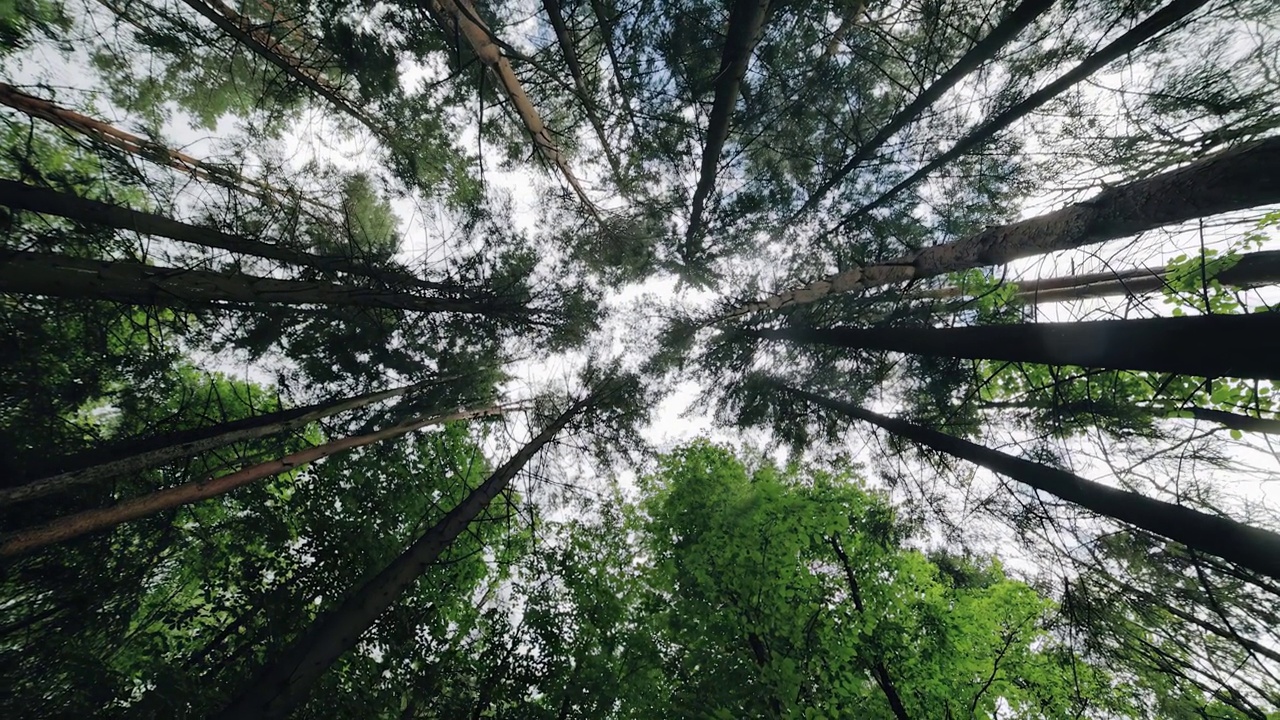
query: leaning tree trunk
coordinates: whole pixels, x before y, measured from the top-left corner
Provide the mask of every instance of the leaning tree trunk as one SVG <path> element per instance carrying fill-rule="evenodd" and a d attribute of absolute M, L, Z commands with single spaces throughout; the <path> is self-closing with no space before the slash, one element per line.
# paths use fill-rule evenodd
<path fill-rule="evenodd" d="M 226 475 L 164 489 L 110 506 L 62 517 L 41 525 L 16 531 L 0 540 L 0 557 L 20 555 L 53 544 L 227 493 L 249 483 L 287 472 L 320 459 L 342 452 L 400 436 L 425 427 L 452 421 L 503 414 L 509 408 L 489 407 L 415 419 L 369 434 L 345 437 Z"/>
<path fill-rule="evenodd" d="M 1280 420 L 1253 416 L 1221 410 L 1183 405 L 1176 403 L 1157 403 L 1140 404 L 1139 408 L 1155 417 L 1171 419 L 1192 419 L 1215 423 L 1232 430 L 1265 434 L 1280 434 Z M 1040 411 L 1055 419 L 1063 417 L 1070 413 L 1081 413 L 1109 417 L 1121 417 L 1117 410 L 1098 403 L 1071 403 L 1065 407 L 1059 408 L 1045 403 L 1032 401 L 992 401 L 981 404 L 984 409 L 999 410 L 1012 409 Z"/>
<path fill-rule="evenodd" d="M 252 52 L 278 67 L 301 84 L 327 101 L 337 109 L 360 122 L 375 135 L 390 145 L 394 145 L 394 137 L 390 131 L 371 115 L 333 86 L 319 73 L 308 67 L 281 43 L 259 28 L 254 21 L 241 15 L 220 0 L 182 0 L 186 4 Z"/>
<path fill-rule="evenodd" d="M 1280 312 L 1248 314 L 1055 323 L 1043 323 L 940 328 L 889 327 L 885 328 L 791 328 L 736 331 L 744 336 L 876 351 L 891 351 L 932 356 L 1170 373 L 1202 377 L 1235 377 L 1269 380 L 1280 379 Z"/>
<path fill-rule="evenodd" d="M 32 500 L 78 487 L 140 472 L 231 444 L 294 431 L 326 417 L 366 406 L 438 384 L 438 379 L 381 391 L 259 415 L 206 427 L 189 429 L 121 442 L 108 447 L 48 463 L 56 471 L 17 486 L 0 489 L 0 506 Z"/>
<path fill-rule="evenodd" d="M 502 49 L 470 0 L 431 0 L 431 6 L 446 28 L 452 29 L 468 43 L 479 61 L 488 68 L 512 105 L 541 155 L 556 167 L 588 213 L 597 220 L 601 220 L 598 210 L 571 169 L 565 156 L 529 98 Z"/>
<path fill-rule="evenodd" d="M 731 6 L 720 68 L 716 77 L 714 94 L 701 161 L 699 177 L 691 201 L 690 213 L 682 252 L 686 261 L 700 254 L 695 248 L 702 230 L 705 203 L 715 184 L 721 153 L 728 138 L 732 113 L 737 101 L 752 52 L 761 38 L 769 4 L 769 0 L 734 0 Z"/>
<path fill-rule="evenodd" d="M 214 717 L 230 720 L 283 717 L 306 698 L 314 684 L 339 657 L 356 645 L 360 637 L 440 556 L 494 498 L 501 493 L 529 460 L 573 419 L 599 402 L 605 390 L 598 390 L 571 406 L 416 541 L 400 556 L 368 582 L 350 592 L 339 606 L 318 618 L 299 640 L 268 664 L 232 702 Z"/>
<path fill-rule="evenodd" d="M 274 243 L 270 243 L 201 226 L 188 224 L 165 217 L 81 197 L 72 193 L 66 193 L 0 178 L 0 204 L 21 210 L 67 218 L 77 222 L 132 231 L 210 248 L 274 260 L 327 273 L 340 272 L 367 277 L 393 286 L 416 287 L 464 295 L 480 295 L 476 291 L 455 285 L 424 280 L 406 272 L 376 267 L 339 256 L 320 255 Z"/>
<path fill-rule="evenodd" d="M 231 272 L 219 272 L 155 266 L 133 261 L 109 261 L 85 259 L 50 253 L 0 252 L 0 292 L 101 300 L 138 305 L 189 309 L 241 305 L 320 305 L 516 316 L 528 316 L 527 310 L 500 301 L 423 297 L 418 295 L 319 281 L 282 280 Z"/>
<path fill-rule="evenodd" d="M 1206 4 L 1210 0 L 1174 0 L 1139 24 L 1097 52 L 1088 57 L 1061 77 L 990 120 L 963 138 L 950 149 L 930 162 L 877 198 L 840 222 L 832 231 L 842 229 L 880 207 L 933 172 L 987 142 L 1000 132 L 1090 76 L 1125 55 Z"/>
<path fill-rule="evenodd" d="M 884 416 L 849 403 L 780 385 L 780 389 L 816 405 L 853 418 L 869 422 L 905 439 L 970 462 L 1103 516 L 1131 525 L 1182 544 L 1189 548 L 1220 558 L 1267 576 L 1280 579 L 1280 534 L 1175 504 L 1146 497 L 1138 493 L 1107 486 L 1058 469 L 1026 460 L 959 438 L 901 420 Z"/>
<path fill-rule="evenodd" d="M 1067 250 L 1133 235 L 1150 229 L 1194 219 L 1280 202 L 1280 138 L 1269 138 L 1217 153 L 1154 177 L 1105 189 L 1090 199 L 1047 214 L 1001 226 L 992 227 L 955 242 L 928 247 L 892 260 L 856 267 L 805 286 L 742 305 L 703 324 L 710 325 L 758 311 L 775 310 L 816 302 L 830 295 L 860 291 L 870 287 L 922 279 L 973 268 L 994 265 L 1051 252 Z"/>
<path fill-rule="evenodd" d="M 819 204 L 827 194 L 884 145 L 892 136 L 917 119 L 920 114 L 945 93 L 1008 45 L 1017 35 L 1051 7 L 1055 0 L 1022 0 L 988 35 L 975 45 L 950 68 L 896 115 L 872 138 L 859 146 L 855 154 L 826 181 L 816 189 L 788 222 L 793 222 Z M 827 55 L 831 54 L 833 45 L 828 44 Z M 847 27 L 843 22 L 836 34 Z M 839 42 L 834 36 L 831 43 Z"/>

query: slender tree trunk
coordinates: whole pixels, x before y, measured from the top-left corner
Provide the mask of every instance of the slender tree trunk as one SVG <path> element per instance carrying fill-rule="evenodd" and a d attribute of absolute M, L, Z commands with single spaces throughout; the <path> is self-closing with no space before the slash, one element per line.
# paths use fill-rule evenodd
<path fill-rule="evenodd" d="M 161 512 L 222 495 L 252 482 L 274 476 L 341 452 L 398 437 L 428 426 L 454 421 L 502 414 L 507 408 L 491 407 L 415 419 L 369 434 L 342 438 L 223 476 L 189 483 L 161 490 L 107 507 L 83 512 L 59 518 L 42 525 L 17 531 L 0 540 L 0 557 L 20 555 L 40 548 Z"/>
<path fill-rule="evenodd" d="M 1217 423 L 1229 429 L 1266 434 L 1280 434 L 1280 420 L 1267 418 L 1262 418 L 1220 410 L 1175 404 L 1146 404 L 1138 406 L 1154 415 L 1175 419 L 1188 415 L 1193 419 Z M 1051 411 L 1056 409 L 1051 406 L 1037 402 L 1001 401 L 991 401 L 982 404 L 983 409 L 1015 409 Z M 1073 403 L 1068 407 L 1062 409 L 1063 413 L 1087 413 L 1112 417 L 1116 416 L 1115 410 L 1090 402 L 1081 404 Z"/>
<path fill-rule="evenodd" d="M 912 122 L 936 100 L 984 63 L 992 59 L 1027 27 L 1051 7 L 1055 0 L 1022 0 L 988 35 L 975 45 L 954 65 L 922 92 L 906 107 L 898 113 L 871 139 L 861 145 L 852 157 L 810 195 L 802 207 L 791 217 L 791 223 L 815 207 L 852 172 L 875 153 L 893 136 Z M 833 38 L 831 43 L 837 43 L 839 39 Z M 829 45 L 828 53 L 834 52 Z"/>
<path fill-rule="evenodd" d="M 362 634 L 428 569 L 494 498 L 498 496 L 530 459 L 571 421 L 598 403 L 604 391 L 599 390 L 574 403 L 423 535 L 401 555 L 372 579 L 351 591 L 338 607 L 320 617 L 303 636 L 264 668 L 234 700 L 214 717 L 232 720 L 283 717 L 306 698 L 315 682 L 343 654 L 355 646 Z"/>
<path fill-rule="evenodd" d="M 101 261 L 48 253 L 9 252 L 0 254 L 0 292 L 93 299 L 147 306 L 188 308 L 219 306 L 226 303 L 277 305 L 325 305 L 422 311 L 522 316 L 525 309 L 508 307 L 505 302 L 422 297 L 416 295 L 320 281 L 281 280 L 232 272 L 218 272 L 154 266 L 132 261 Z"/>
<path fill-rule="evenodd" d="M 0 506 L 28 501 L 74 488 L 140 472 L 227 445 L 293 431 L 330 416 L 370 405 L 438 384 L 437 379 L 377 392 L 273 412 L 206 427 L 189 429 L 117 443 L 108 447 L 48 463 L 59 470 L 17 486 L 0 489 Z"/>
<path fill-rule="evenodd" d="M 882 659 L 878 657 L 874 660 L 872 669 L 873 675 L 885 696 L 895 717 L 899 720 L 910 720 L 900 696 Z M 856 610 L 861 615 L 865 615 L 865 610 L 858 583 L 850 559 L 836 536 L 830 536 L 829 542 L 841 564 L 845 575 L 847 585 Z"/>
<path fill-rule="evenodd" d="M 477 291 L 451 284 L 426 281 L 407 272 L 380 268 L 357 262 L 345 257 L 319 255 L 278 244 L 268 243 L 127 208 L 10 180 L 0 179 L 0 203 L 13 208 L 66 218 L 78 222 L 128 230 L 196 245 L 274 260 L 327 273 L 342 272 L 374 279 L 391 285 L 414 287 L 466 295 L 480 295 Z"/>
<path fill-rule="evenodd" d="M 394 137 L 384 126 L 335 88 L 319 73 L 307 67 L 281 43 L 266 33 L 258 29 L 253 21 L 239 14 L 220 0 L 184 0 L 182 1 L 249 50 L 275 65 L 334 106 L 338 110 L 357 120 L 383 141 L 395 146 Z"/>
<path fill-rule="evenodd" d="M 1171 373 L 1191 376 L 1280 379 L 1280 312 L 1085 322 L 1045 323 L 939 328 L 788 328 L 738 331 L 745 336 L 875 351 L 889 351 L 934 356 Z"/>
<path fill-rule="evenodd" d="M 1141 23 L 1086 59 L 1056 80 L 1012 107 L 1002 112 L 963 138 L 949 150 L 936 158 L 895 186 L 839 223 L 834 230 L 842 229 L 890 201 L 903 191 L 913 186 L 929 174 L 988 141 L 1018 120 L 1028 115 L 1089 76 L 1129 53 L 1159 33 L 1175 24 L 1209 2 L 1209 0 L 1174 0 L 1154 13 Z"/>
<path fill-rule="evenodd" d="M 1004 263 L 1049 252 L 1067 250 L 1132 235 L 1158 227 L 1280 201 L 1280 138 L 1270 138 L 1230 149 L 1151 178 L 1105 189 L 1090 199 L 1047 214 L 1001 226 L 991 227 L 956 242 L 928 247 L 896 259 L 855 268 L 755 302 L 743 304 L 705 324 L 712 324 L 758 311 L 780 309 L 815 302 L 831 294 L 848 293 L 886 284 L 912 281 L 973 268 Z"/>
<path fill-rule="evenodd" d="M 615 18 L 611 18 L 603 0 L 590 0 L 592 11 L 598 22 L 603 44 L 609 57 L 611 67 L 625 110 L 630 125 L 634 130 L 637 124 L 631 107 L 633 99 L 623 75 L 622 64 L 613 41 L 614 23 Z"/>
<path fill-rule="evenodd" d="M 913 442 L 973 463 L 1098 514 L 1142 529 L 1273 578 L 1280 578 L 1280 534 L 1175 504 L 1149 498 L 1137 493 L 1110 487 L 1055 468 L 1026 460 L 930 429 L 878 414 L 855 405 L 780 385 L 782 390 L 811 403 L 853 418 L 866 421 Z"/>
<path fill-rule="evenodd" d="M 147 161 L 173 169 L 201 180 L 211 182 L 238 192 L 242 192 L 267 202 L 275 202 L 278 196 L 284 195 L 296 201 L 309 203 L 325 210 L 336 211 L 331 207 L 295 192 L 282 192 L 263 181 L 246 177 L 232 169 L 203 161 L 180 151 L 169 148 L 143 137 L 126 132 L 109 124 L 59 106 L 47 100 L 27 94 L 8 84 L 0 82 L 0 103 L 65 129 L 80 133 Z"/>
<path fill-rule="evenodd" d="M 1013 282 L 1016 298 L 1027 304 L 1039 304 L 1124 295 L 1135 296 L 1162 291 L 1167 287 L 1168 268 L 1163 266 L 1140 268 Z M 1261 286 L 1280 284 L 1280 250 L 1254 252 L 1242 255 L 1236 264 L 1208 277 L 1227 286 L 1245 289 Z M 914 292 L 909 295 L 910 299 L 948 299 L 974 295 L 963 288 L 954 286 Z"/>
<path fill-rule="evenodd" d="M 622 173 L 621 165 L 612 144 L 609 140 L 592 94 L 587 86 L 584 70 L 577 55 L 575 43 L 563 15 L 559 0 L 543 0 L 543 4 L 555 33 L 586 115 L 596 135 L 602 151 L 615 177 L 621 186 Z"/>
<path fill-rule="evenodd" d="M 715 184 L 721 153 L 728 137 L 732 114 L 740 93 L 742 81 L 754 48 L 761 38 L 769 4 L 768 0 L 734 0 L 731 6 L 720 68 L 715 83 L 715 89 L 701 161 L 699 177 L 692 199 L 689 220 L 682 253 L 687 261 L 698 256 L 705 203 Z"/>
<path fill-rule="evenodd" d="M 470 0 L 431 0 L 434 10 L 468 42 L 476 56 L 490 71 L 507 96 L 539 151 L 559 171 L 585 208 L 598 221 L 602 220 L 597 209 L 570 168 L 567 160 L 551 133 L 550 129 L 546 127 L 488 26 L 480 17 Z"/>

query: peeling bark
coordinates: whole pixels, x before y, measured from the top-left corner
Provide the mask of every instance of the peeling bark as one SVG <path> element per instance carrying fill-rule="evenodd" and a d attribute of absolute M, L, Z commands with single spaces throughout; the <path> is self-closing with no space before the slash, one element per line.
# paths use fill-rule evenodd
<path fill-rule="evenodd" d="M 778 310 L 814 302 L 833 294 L 854 292 L 875 286 L 920 279 L 1108 241 L 1166 225 L 1280 201 L 1280 138 L 1270 138 L 1230 149 L 1148 179 L 1105 189 L 1092 198 L 1038 217 L 986 229 L 967 238 L 951 243 L 929 247 L 892 260 L 855 268 L 755 302 L 746 303 L 705 324 L 713 324 L 762 310 Z"/>

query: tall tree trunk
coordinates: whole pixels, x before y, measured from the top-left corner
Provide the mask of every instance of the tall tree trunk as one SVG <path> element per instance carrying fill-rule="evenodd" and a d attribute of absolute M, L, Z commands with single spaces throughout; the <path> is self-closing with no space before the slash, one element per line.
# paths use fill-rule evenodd
<path fill-rule="evenodd" d="M 434 11 L 466 40 L 481 63 L 487 67 L 507 96 L 542 156 L 557 168 L 586 210 L 598 221 L 602 220 L 597 209 L 570 168 L 567 160 L 551 133 L 550 129 L 546 127 L 488 26 L 481 18 L 470 0 L 431 0 Z"/>
<path fill-rule="evenodd" d="M 1135 296 L 1162 291 L 1167 287 L 1168 267 L 1153 266 L 1140 268 L 1013 282 L 1016 298 L 1027 304 L 1039 304 L 1125 295 Z M 1280 251 L 1271 250 L 1242 254 L 1237 263 L 1207 278 L 1218 281 L 1224 285 L 1244 289 L 1261 286 L 1280 284 Z M 945 299 L 962 297 L 974 294 L 960 287 L 946 287 L 910 293 L 910 299 Z"/>
<path fill-rule="evenodd" d="M 950 68 L 896 115 L 872 138 L 858 147 L 857 152 L 828 179 L 811 194 L 804 204 L 791 218 L 791 223 L 818 205 L 830 191 L 840 184 L 846 177 L 876 152 L 893 136 L 912 122 L 936 100 L 984 63 L 992 59 L 1020 33 L 1053 5 L 1054 0 L 1022 0 L 988 35 L 975 45 Z"/>
<path fill-rule="evenodd" d="M 16 531 L 0 540 L 0 557 L 20 555 L 40 548 L 161 512 L 222 495 L 252 482 L 274 476 L 341 452 L 398 437 L 428 426 L 454 421 L 503 414 L 508 408 L 490 407 L 414 419 L 373 433 L 342 438 L 229 474 L 160 490 L 110 506 L 58 518 L 42 525 Z"/>
<path fill-rule="evenodd" d="M 220 0 L 184 0 L 182 1 L 249 50 L 275 65 L 309 89 L 326 100 L 337 109 L 360 122 L 375 135 L 391 146 L 395 145 L 394 137 L 388 129 L 335 88 L 319 73 L 308 67 L 279 41 L 257 28 L 256 23 L 238 13 Z"/>
<path fill-rule="evenodd" d="M 744 336 L 876 351 L 893 351 L 920 355 L 1170 373 L 1201 377 L 1233 377 L 1259 379 L 1280 379 L 1280 312 L 1083 322 L 1021 324 L 940 328 L 887 327 L 883 328 L 787 328 L 737 331 Z"/>
<path fill-rule="evenodd" d="M 263 414 L 234 421 L 119 442 L 104 448 L 52 461 L 53 473 L 16 486 L 0 489 L 0 506 L 28 501 L 74 488 L 140 472 L 231 444 L 294 431 L 327 417 L 366 406 L 438 384 L 438 379 L 376 392 Z"/>
<path fill-rule="evenodd" d="M 300 267 L 308 267 L 324 273 L 342 272 L 378 280 L 389 285 L 414 287 L 466 295 L 481 295 L 477 291 L 447 283 L 432 282 L 418 278 L 408 272 L 379 268 L 340 256 L 326 256 L 182 222 L 161 216 L 137 211 L 127 208 L 10 180 L 0 179 L 0 203 L 16 209 L 62 217 L 78 222 L 128 230 L 196 245 L 279 261 Z"/>
<path fill-rule="evenodd" d="M 897 720 L 910 720 L 897 689 L 882 658 L 878 657 L 872 663 L 872 673 L 885 696 Z M 828 540 L 842 566 L 851 598 L 859 615 L 865 615 L 865 609 L 859 586 L 850 559 L 836 536 L 831 536 Z"/>
<path fill-rule="evenodd" d="M 448 312 L 518 316 L 527 315 L 526 310 L 495 301 L 437 298 L 320 281 L 281 280 L 232 272 L 218 272 L 154 266 L 134 261 L 101 261 L 48 253 L 0 252 L 0 292 L 93 299 L 147 306 L 186 308 L 217 307 L 227 303 L 278 305 L 324 305 L 396 309 L 427 312 Z"/>
<path fill-rule="evenodd" d="M 1193 419 L 1216 423 L 1229 429 L 1264 434 L 1280 434 L 1280 419 L 1262 418 L 1228 411 L 1192 406 L 1185 406 L 1175 403 L 1150 403 L 1139 406 L 1154 415 L 1174 419 L 1189 417 Z M 994 401 L 983 403 L 982 408 L 997 410 L 1006 409 L 1016 409 L 1052 411 L 1056 408 L 1041 402 Z M 1062 409 L 1063 413 L 1077 413 L 1081 412 L 1111 417 L 1117 417 L 1116 411 L 1106 406 L 1089 402 L 1085 403 L 1072 402 L 1070 406 Z"/>
<path fill-rule="evenodd" d="M 583 104 L 585 114 L 595 133 L 601 148 L 619 186 L 621 186 L 622 174 L 621 164 L 611 142 L 609 140 L 593 96 L 588 88 L 583 67 L 577 55 L 576 45 L 564 18 L 559 0 L 543 0 L 543 6 L 547 13 L 580 99 Z"/>
<path fill-rule="evenodd" d="M 1280 201 L 1280 138 L 1269 138 L 1224 151 L 1154 177 L 1104 189 L 1092 198 L 1046 214 L 1001 226 L 989 227 L 960 241 L 928 247 L 889 261 L 857 267 L 795 289 L 740 306 L 704 324 L 713 324 L 758 311 L 779 309 L 815 302 L 831 294 L 856 292 L 870 287 L 915 280 L 1113 240 L 1158 227 Z"/>
<path fill-rule="evenodd" d="M 1149 498 L 1138 493 L 1110 487 L 1055 468 L 1026 460 L 930 429 L 878 414 L 855 405 L 780 385 L 782 390 L 816 405 L 878 426 L 894 434 L 937 451 L 968 461 L 1098 514 L 1142 529 L 1273 578 L 1280 578 L 1280 534 L 1175 504 Z"/>
<path fill-rule="evenodd" d="M 372 579 L 351 591 L 339 606 L 318 618 L 304 635 L 265 667 L 216 717 L 231 720 L 283 717 L 306 698 L 315 682 L 343 654 L 355 646 L 362 634 L 427 570 L 493 499 L 499 495 L 530 459 L 571 421 L 597 404 L 607 390 L 602 388 L 574 403 L 415 542 L 401 555 Z"/>
<path fill-rule="evenodd" d="M 763 28 L 769 5 L 768 0 L 735 0 L 731 6 L 719 73 L 716 77 L 714 95 L 701 162 L 699 177 L 691 202 L 690 214 L 682 253 L 686 262 L 700 255 L 699 238 L 702 231 L 704 206 L 715 184 L 721 153 L 728 137 L 732 116 L 752 52 L 763 34 Z"/>
<path fill-rule="evenodd" d="M 307 203 L 332 212 L 337 210 L 318 201 L 295 192 L 282 192 L 263 181 L 246 177 L 232 169 L 203 161 L 192 156 L 63 107 L 44 99 L 27 94 L 8 84 L 0 82 L 0 102 L 32 117 L 37 117 L 61 128 L 80 133 L 147 161 L 173 169 L 201 180 L 211 182 L 238 192 L 242 192 L 267 202 L 276 202 L 277 197 L 283 195 L 293 200 Z"/>
<path fill-rule="evenodd" d="M 839 230 L 864 217 L 873 210 L 883 205 L 934 171 L 986 142 L 1018 120 L 1028 115 L 1089 76 L 1132 51 L 1159 33 L 1185 18 L 1193 12 L 1209 2 L 1209 0 L 1174 0 L 1097 52 L 1091 55 L 1061 77 L 990 120 L 964 137 L 950 149 L 874 200 L 840 222 L 833 230 Z"/>
<path fill-rule="evenodd" d="M 860 17 L 866 11 L 866 0 L 854 0 L 841 17 L 840 23 L 829 38 L 823 52 L 819 58 L 820 62 L 829 60 L 835 56 L 848 33 L 856 26 Z"/>
<path fill-rule="evenodd" d="M 608 9 L 602 0 L 590 0 L 592 11 L 597 19 L 603 44 L 609 57 L 611 67 L 618 90 L 621 97 L 630 126 L 635 129 L 637 124 L 631 107 L 633 98 L 622 71 L 622 65 L 613 40 L 614 24 L 616 18 L 610 16 Z"/>

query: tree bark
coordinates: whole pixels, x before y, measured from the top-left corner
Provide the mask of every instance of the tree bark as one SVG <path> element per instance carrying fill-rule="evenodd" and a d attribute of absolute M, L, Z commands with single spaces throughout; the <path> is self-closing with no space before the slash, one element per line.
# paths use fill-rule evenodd
<path fill-rule="evenodd" d="M 853 4 L 847 9 L 841 19 L 840 23 L 830 37 L 820 57 L 820 62 L 828 60 L 835 56 L 848 33 L 857 25 L 859 18 L 866 10 L 866 0 L 854 0 Z"/>
<path fill-rule="evenodd" d="M 814 404 L 853 418 L 869 422 L 905 439 L 970 462 L 1103 516 L 1131 525 L 1182 544 L 1192 549 L 1223 559 L 1272 578 L 1280 579 L 1280 534 L 1175 504 L 1149 498 L 1137 493 L 1110 487 L 1055 468 L 1026 460 L 930 429 L 878 414 L 855 405 L 780 385 L 780 389 Z"/>
<path fill-rule="evenodd" d="M 288 51 L 281 43 L 269 35 L 257 29 L 253 21 L 239 14 L 220 0 L 184 0 L 182 1 L 248 49 L 276 66 L 314 92 L 331 103 L 335 108 L 360 122 L 375 135 L 390 145 L 394 145 L 394 139 L 389 130 L 326 81 L 322 75 L 304 66 L 301 60 Z"/>
<path fill-rule="evenodd" d="M 973 268 L 1004 263 L 1049 252 L 1062 251 L 1125 237 L 1158 227 L 1280 201 L 1280 138 L 1268 138 L 1215 154 L 1151 178 L 1104 189 L 1092 198 L 1034 218 L 986 229 L 956 242 L 933 246 L 888 261 L 858 267 L 755 302 L 746 303 L 704 324 L 709 325 L 763 310 L 776 310 L 815 302 L 831 294 L 848 293 L 891 283 L 912 281 Z"/>
<path fill-rule="evenodd" d="M 466 40 L 481 63 L 487 67 L 507 96 L 542 156 L 555 166 L 586 209 L 597 221 L 601 220 L 599 212 L 572 171 L 563 153 L 526 93 L 508 60 L 497 43 L 490 29 L 480 17 L 470 0 L 431 0 L 434 11 L 453 26 L 454 30 Z"/>
<path fill-rule="evenodd" d="M 1055 323 L 1043 323 L 942 328 L 854 328 L 850 327 L 738 330 L 744 336 L 876 351 L 890 351 L 933 356 L 1170 373 L 1201 377 L 1236 377 L 1268 380 L 1280 379 L 1280 312 L 1250 314 Z"/>
<path fill-rule="evenodd" d="M 41 525 L 14 532 L 0 540 L 0 557 L 9 557 L 28 553 L 40 548 L 161 512 L 222 495 L 252 482 L 274 476 L 338 453 L 404 435 L 427 426 L 454 421 L 502 414 L 507 408 L 491 407 L 415 419 L 369 434 L 342 438 L 223 476 L 187 483 L 121 502 L 115 505 L 62 517 Z"/>
<path fill-rule="evenodd" d="M 910 720 L 900 696 L 882 659 L 878 658 L 873 662 L 872 672 L 886 698 L 894 715 L 897 720 Z M 861 615 L 866 614 L 858 583 L 850 560 L 836 536 L 830 536 L 829 542 L 842 566 L 848 587 L 857 612 Z"/>
<path fill-rule="evenodd" d="M 1016 298 L 1027 304 L 1039 304 L 1125 295 L 1135 296 L 1162 291 L 1167 287 L 1168 267 L 1153 266 L 1140 268 L 1013 282 Z M 1268 285 L 1280 284 L 1280 250 L 1248 253 L 1241 256 L 1236 264 L 1208 277 L 1224 285 L 1244 289 Z M 962 297 L 973 294 L 960 287 L 946 287 L 909 294 L 910 299 L 945 299 Z"/>
<path fill-rule="evenodd" d="M 1193 419 L 1220 424 L 1229 429 L 1266 434 L 1280 434 L 1280 419 L 1261 418 L 1227 411 L 1191 406 L 1164 404 L 1143 404 L 1137 406 L 1155 415 L 1171 419 L 1181 419 L 1186 414 Z M 1054 411 L 1054 407 L 1046 404 L 1032 401 L 993 401 L 982 403 L 982 408 L 991 410 L 1012 409 Z M 1061 412 L 1086 413 L 1111 417 L 1116 417 L 1117 413 L 1107 407 L 1089 403 L 1072 403 L 1070 407 L 1062 408 Z M 1061 416 L 1055 411 L 1054 415 Z"/>
<path fill-rule="evenodd" d="M 575 44 L 563 15 L 559 0 L 543 0 L 543 6 L 547 13 L 580 99 L 583 104 L 585 114 L 596 135 L 602 151 L 620 186 L 622 177 L 621 165 L 612 144 L 608 138 L 602 121 L 597 111 L 596 105 L 587 85 L 582 65 L 577 55 Z"/>
<path fill-rule="evenodd" d="M 0 254 L 0 292 L 102 300 L 137 305 L 191 309 L 221 306 L 226 303 L 278 305 L 325 305 L 422 311 L 522 316 L 528 314 L 524 309 L 508 307 L 500 301 L 469 300 L 425 297 L 409 294 L 320 281 L 281 280 L 232 272 L 218 272 L 154 266 L 134 261 L 101 261 L 48 253 L 8 252 Z"/>
<path fill-rule="evenodd" d="M 705 203 L 715 184 L 721 153 L 728 137 L 732 113 L 740 93 L 742 81 L 754 48 L 761 38 L 769 4 L 768 0 L 734 0 L 730 10 L 725 43 L 722 52 L 721 65 L 716 80 L 712 107 L 708 122 L 706 141 L 702 154 L 699 177 L 691 202 L 690 214 L 682 253 L 687 261 L 700 255 L 698 239 L 702 230 Z"/>
<path fill-rule="evenodd" d="M 858 148 L 856 153 L 827 180 L 812 193 L 801 208 L 794 214 L 789 222 L 793 222 L 819 204 L 827 194 L 870 157 L 894 135 L 918 118 L 920 114 L 945 93 L 1008 45 L 1020 33 L 1053 5 L 1054 0 L 1024 0 L 987 35 L 975 45 L 950 68 L 889 121 L 876 135 Z M 828 54 L 834 52 L 829 44 Z M 839 38 L 833 38 L 832 43 L 838 42 Z"/>
<path fill-rule="evenodd" d="M 231 444 L 297 430 L 326 417 L 367 406 L 437 384 L 437 379 L 377 392 L 273 412 L 206 427 L 190 429 L 119 442 L 105 448 L 50 462 L 55 473 L 19 485 L 0 489 L 0 506 L 28 501 L 74 488 L 140 472 Z"/>
<path fill-rule="evenodd" d="M 128 230 L 210 248 L 274 260 L 327 273 L 342 272 L 374 279 L 391 285 L 414 287 L 466 295 L 480 295 L 476 291 L 451 284 L 426 281 L 409 273 L 362 264 L 341 256 L 325 256 L 227 233 L 211 228 L 188 224 L 161 216 L 137 211 L 127 208 L 10 180 L 0 179 L 0 203 L 16 209 L 62 217 L 78 222 Z"/>
<path fill-rule="evenodd" d="M 1168 28 L 1209 2 L 1209 0 L 1173 0 L 1170 3 L 1045 87 L 1003 112 L 966 136 L 950 149 L 877 198 L 840 222 L 833 230 L 839 230 L 860 219 L 906 190 L 934 171 L 986 142 L 1018 120 L 1026 116 L 1099 70 L 1132 51 L 1162 31 Z"/>
<path fill-rule="evenodd" d="M 356 645 L 360 637 L 408 587 L 418 580 L 493 499 L 502 492 L 530 459 L 572 420 L 598 403 L 606 391 L 599 389 L 587 397 L 574 403 L 423 535 L 401 555 L 371 580 L 350 592 L 338 607 L 318 618 L 304 635 L 265 667 L 215 718 L 229 720 L 247 720 L 284 717 L 305 698 L 321 675 L 343 654 Z"/>

